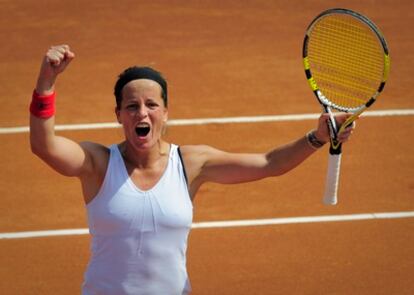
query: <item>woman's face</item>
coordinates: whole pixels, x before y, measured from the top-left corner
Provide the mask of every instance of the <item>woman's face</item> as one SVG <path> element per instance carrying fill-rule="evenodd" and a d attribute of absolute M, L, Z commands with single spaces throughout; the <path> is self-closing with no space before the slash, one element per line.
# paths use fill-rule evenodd
<path fill-rule="evenodd" d="M 160 140 L 164 126 L 168 117 L 168 111 L 164 104 L 161 94 L 161 86 L 155 81 L 147 79 L 140 79 L 131 81 L 124 86 L 122 90 L 122 100 L 120 109 L 116 109 L 116 114 L 119 123 L 122 124 L 127 142 L 137 149 L 142 150 L 149 149 Z"/>

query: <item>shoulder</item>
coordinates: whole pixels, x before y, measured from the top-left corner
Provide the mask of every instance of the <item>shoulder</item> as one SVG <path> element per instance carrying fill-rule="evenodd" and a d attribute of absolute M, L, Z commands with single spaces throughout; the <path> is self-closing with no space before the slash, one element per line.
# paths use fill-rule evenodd
<path fill-rule="evenodd" d="M 184 145 L 179 147 L 180 151 L 186 172 L 189 185 L 189 189 L 192 200 L 195 196 L 199 188 L 205 181 L 203 177 L 203 171 L 210 156 L 209 156 L 215 149 L 209 146 L 205 145 Z"/>
<path fill-rule="evenodd" d="M 208 167 L 212 164 L 217 163 L 221 163 L 225 162 L 227 158 L 231 156 L 231 154 L 218 149 L 211 146 L 205 145 L 185 145 L 180 147 L 181 154 L 186 167 L 190 170 L 190 175 L 192 171 L 192 174 L 196 177 L 202 175 L 203 170 Z"/>
<path fill-rule="evenodd" d="M 185 161 L 189 161 L 193 162 L 195 161 L 200 162 L 204 162 L 208 161 L 209 158 L 214 155 L 223 153 L 225 153 L 213 147 L 206 145 L 184 145 L 179 147 L 182 155 Z"/>
<path fill-rule="evenodd" d="M 205 145 L 182 145 L 184 146 L 179 146 L 180 152 L 183 160 L 187 169 L 191 171 L 196 171 L 200 170 L 208 159 L 208 154 L 212 151 L 212 147 Z"/>
<path fill-rule="evenodd" d="M 80 143 L 80 145 L 85 152 L 86 156 L 91 162 L 92 163 L 90 172 L 95 173 L 99 173 L 105 171 L 109 160 L 110 150 L 111 149 L 101 144 L 95 143 L 93 142 L 85 141 Z"/>
<path fill-rule="evenodd" d="M 80 146 L 88 153 L 92 156 L 95 157 L 108 157 L 110 153 L 110 148 L 107 147 L 101 144 L 96 143 L 94 142 L 84 141 L 80 143 Z"/>
<path fill-rule="evenodd" d="M 181 151 L 181 152 L 191 156 L 192 155 L 197 155 L 208 154 L 212 153 L 223 152 L 218 149 L 208 145 L 183 145 L 179 147 Z"/>

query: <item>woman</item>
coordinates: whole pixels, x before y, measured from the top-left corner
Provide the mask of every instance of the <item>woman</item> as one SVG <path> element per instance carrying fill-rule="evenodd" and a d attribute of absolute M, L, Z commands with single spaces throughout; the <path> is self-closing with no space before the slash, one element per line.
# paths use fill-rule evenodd
<path fill-rule="evenodd" d="M 44 57 L 30 108 L 30 137 L 32 151 L 55 170 L 66 176 L 75 176 L 80 179 L 88 215 L 88 221 L 92 239 L 92 255 L 86 272 L 82 290 L 84 294 L 189 294 L 190 288 L 186 268 L 187 237 L 192 223 L 192 202 L 200 186 L 205 182 L 228 183 L 241 183 L 283 174 L 297 166 L 330 139 L 326 125 L 327 115 L 321 115 L 316 129 L 295 141 L 262 154 L 241 154 L 229 153 L 207 146 L 196 145 L 179 147 L 163 140 L 162 136 L 168 117 L 167 83 L 157 71 L 144 67 L 132 67 L 121 73 L 115 87 L 116 106 L 115 111 L 118 122 L 122 124 L 125 137 L 124 142 L 108 147 L 90 142 L 76 143 L 69 139 L 54 134 L 54 91 L 56 77 L 64 71 L 75 55 L 66 44 L 50 48 Z M 345 143 L 354 128 L 350 127 L 340 135 L 339 140 Z M 335 117 L 340 125 L 348 117 L 344 113 Z"/>

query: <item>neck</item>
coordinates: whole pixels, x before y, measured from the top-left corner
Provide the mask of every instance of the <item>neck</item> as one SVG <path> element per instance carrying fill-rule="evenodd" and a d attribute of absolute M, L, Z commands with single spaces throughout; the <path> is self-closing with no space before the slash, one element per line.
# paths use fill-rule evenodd
<path fill-rule="evenodd" d="M 124 160 L 135 167 L 140 168 L 149 168 L 155 165 L 159 160 L 163 158 L 169 154 L 170 144 L 166 142 L 159 140 L 151 149 L 141 150 L 135 148 L 126 141 L 120 144 L 120 150 Z"/>

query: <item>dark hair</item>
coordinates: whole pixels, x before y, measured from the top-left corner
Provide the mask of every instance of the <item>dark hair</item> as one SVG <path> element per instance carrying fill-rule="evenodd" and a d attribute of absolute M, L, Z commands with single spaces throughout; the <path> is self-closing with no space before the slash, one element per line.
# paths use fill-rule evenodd
<path fill-rule="evenodd" d="M 129 82 L 133 80 L 142 79 L 147 79 L 152 80 L 156 82 L 160 85 L 162 90 L 161 92 L 161 96 L 165 105 L 167 108 L 168 102 L 167 87 L 167 83 L 161 73 L 149 67 L 142 67 L 134 66 L 128 68 L 122 72 L 119 76 L 114 88 L 114 93 L 116 100 L 116 106 L 118 109 L 121 107 L 122 97 L 122 90 L 125 85 Z"/>

